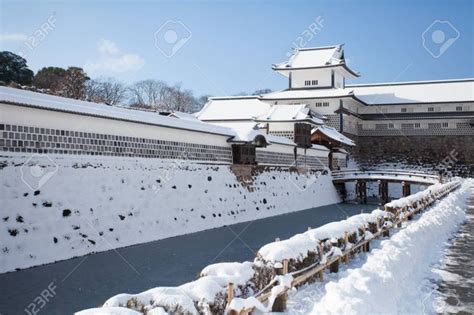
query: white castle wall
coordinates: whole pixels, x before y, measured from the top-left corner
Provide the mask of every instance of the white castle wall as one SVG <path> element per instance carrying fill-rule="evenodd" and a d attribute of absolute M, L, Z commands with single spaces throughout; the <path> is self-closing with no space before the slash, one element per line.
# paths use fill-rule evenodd
<path fill-rule="evenodd" d="M 277 168 L 255 173 L 251 179 L 244 182 L 239 181 L 229 165 L 202 165 L 176 161 L 138 158 L 49 155 L 33 155 L 3 152 L 0 159 L 0 273 L 52 262 L 73 257 L 156 240 L 231 224 L 258 219 L 339 202 L 339 198 L 332 184 L 331 176 L 318 173 L 301 175 Z"/>

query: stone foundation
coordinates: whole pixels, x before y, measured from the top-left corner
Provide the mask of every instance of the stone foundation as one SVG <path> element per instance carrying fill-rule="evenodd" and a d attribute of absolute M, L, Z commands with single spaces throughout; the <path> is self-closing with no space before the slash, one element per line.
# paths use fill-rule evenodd
<path fill-rule="evenodd" d="M 470 177 L 474 176 L 474 137 L 470 136 L 408 136 L 360 137 L 349 135 L 348 136 L 355 140 L 357 145 L 351 152 L 354 160 L 358 163 L 360 167 L 368 168 L 404 166 L 408 168 L 414 168 L 428 170 L 440 170 L 450 175 L 454 175 L 466 177 Z"/>

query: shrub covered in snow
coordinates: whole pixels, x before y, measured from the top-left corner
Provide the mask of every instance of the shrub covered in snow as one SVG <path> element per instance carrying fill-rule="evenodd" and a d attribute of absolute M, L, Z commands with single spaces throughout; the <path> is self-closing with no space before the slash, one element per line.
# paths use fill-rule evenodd
<path fill-rule="evenodd" d="M 329 253 L 333 245 L 343 250 L 348 246 L 352 246 L 364 240 L 366 229 L 373 233 L 377 233 L 377 226 L 382 227 L 385 222 L 391 222 L 394 216 L 390 213 L 382 210 L 376 209 L 370 213 L 366 213 L 353 216 L 345 220 L 329 223 L 316 229 L 312 229 L 304 233 L 296 235 L 288 239 L 267 244 L 258 251 L 256 260 L 271 267 L 277 262 L 281 262 L 286 258 L 289 262 L 289 272 L 298 270 L 316 263 L 322 259 L 323 255 Z M 345 240 L 347 232 L 347 242 Z M 323 251 L 320 252 L 321 247 Z"/>

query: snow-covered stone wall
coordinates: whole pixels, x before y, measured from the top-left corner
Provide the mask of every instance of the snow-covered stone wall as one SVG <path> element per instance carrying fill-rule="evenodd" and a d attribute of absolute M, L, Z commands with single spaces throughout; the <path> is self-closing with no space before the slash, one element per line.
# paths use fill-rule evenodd
<path fill-rule="evenodd" d="M 27 155 L 20 153 L 4 153 L 0 158 L 0 273 L 66 259 L 73 257 L 151 241 L 217 227 L 335 203 L 340 201 L 330 175 L 316 172 L 302 174 L 282 168 L 238 168 L 227 165 L 203 165 L 180 161 L 137 158 L 50 155 Z"/>

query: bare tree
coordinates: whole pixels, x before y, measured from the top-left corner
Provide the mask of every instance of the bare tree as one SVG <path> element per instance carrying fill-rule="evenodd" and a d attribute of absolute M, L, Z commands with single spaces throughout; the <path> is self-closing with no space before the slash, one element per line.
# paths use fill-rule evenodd
<path fill-rule="evenodd" d="M 103 78 L 96 80 L 90 80 L 86 85 L 86 94 L 87 100 L 97 102 L 104 103 L 108 105 L 118 105 L 125 99 L 126 95 L 127 89 L 123 83 L 112 78 Z"/>
<path fill-rule="evenodd" d="M 99 103 L 102 102 L 101 93 L 101 86 L 98 80 L 90 80 L 88 81 L 87 81 L 85 86 L 86 94 L 86 100 L 91 102 L 95 102 Z"/>
<path fill-rule="evenodd" d="M 166 102 L 165 103 L 166 109 L 172 111 L 190 112 L 196 104 L 196 100 L 193 95 L 192 91 L 183 89 L 179 83 L 178 85 L 169 88 L 169 94 Z"/>
<path fill-rule="evenodd" d="M 80 100 L 84 100 L 86 97 L 86 82 L 91 79 L 87 75 L 82 68 L 76 67 L 69 67 L 66 72 L 64 79 L 64 97 L 72 98 Z"/>
<path fill-rule="evenodd" d="M 162 108 L 164 103 L 168 98 L 169 92 L 170 94 L 169 88 L 164 82 L 157 80 L 144 80 L 136 83 L 129 88 L 129 91 L 131 95 L 131 101 L 132 105 L 139 107 L 148 107 L 158 109 Z"/>
<path fill-rule="evenodd" d="M 195 104 L 195 106 L 193 106 L 192 111 L 195 112 L 200 111 L 208 101 L 209 97 L 212 97 L 209 95 L 203 95 L 196 99 Z"/>

